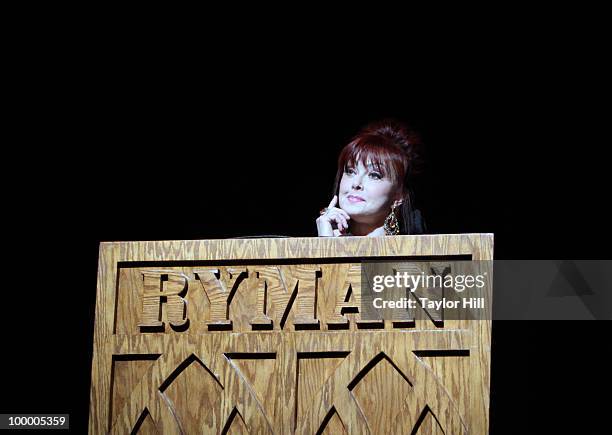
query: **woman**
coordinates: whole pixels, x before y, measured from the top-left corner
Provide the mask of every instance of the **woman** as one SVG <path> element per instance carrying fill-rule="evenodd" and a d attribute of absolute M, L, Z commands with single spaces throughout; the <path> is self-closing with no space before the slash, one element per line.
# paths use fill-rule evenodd
<path fill-rule="evenodd" d="M 424 232 L 424 226 L 418 210 L 413 210 L 409 182 L 414 173 L 417 159 L 417 148 L 420 143 L 418 136 L 404 125 L 395 121 L 381 121 L 366 126 L 340 153 L 334 189 L 334 195 L 328 206 L 320 212 L 320 216 L 316 219 L 318 236 L 378 236 L 402 234 L 418 234 Z"/>

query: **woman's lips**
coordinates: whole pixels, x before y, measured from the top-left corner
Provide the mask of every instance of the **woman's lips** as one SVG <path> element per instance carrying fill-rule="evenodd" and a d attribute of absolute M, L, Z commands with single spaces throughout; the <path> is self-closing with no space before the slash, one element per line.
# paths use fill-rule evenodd
<path fill-rule="evenodd" d="M 365 199 L 362 198 L 358 196 L 352 195 L 348 195 L 347 197 L 348 201 L 352 203 L 356 203 L 365 202 Z"/>

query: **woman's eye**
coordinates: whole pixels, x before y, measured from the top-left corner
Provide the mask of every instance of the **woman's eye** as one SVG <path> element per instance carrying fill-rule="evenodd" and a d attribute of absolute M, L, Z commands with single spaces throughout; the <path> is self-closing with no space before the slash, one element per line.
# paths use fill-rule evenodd
<path fill-rule="evenodd" d="M 380 173 L 374 172 L 369 173 L 370 177 L 375 179 L 378 180 L 382 179 L 382 175 Z"/>
<path fill-rule="evenodd" d="M 345 171 L 346 174 L 353 175 L 355 172 L 353 168 L 347 168 Z"/>

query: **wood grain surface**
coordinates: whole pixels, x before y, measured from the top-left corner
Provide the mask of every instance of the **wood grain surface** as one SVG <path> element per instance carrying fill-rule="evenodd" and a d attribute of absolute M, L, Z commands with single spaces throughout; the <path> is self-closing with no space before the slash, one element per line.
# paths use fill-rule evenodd
<path fill-rule="evenodd" d="M 100 244 L 91 392 L 89 433 L 96 434 L 160 433 L 167 434 L 221 433 L 332 434 L 488 434 L 491 321 L 458 319 L 435 322 L 418 312 L 410 323 L 361 318 L 361 263 L 369 260 L 437 262 L 456 259 L 493 260 L 493 234 L 462 234 L 379 237 L 196 240 L 190 241 L 110 242 Z M 491 301 L 492 290 L 489 284 L 483 291 Z"/>

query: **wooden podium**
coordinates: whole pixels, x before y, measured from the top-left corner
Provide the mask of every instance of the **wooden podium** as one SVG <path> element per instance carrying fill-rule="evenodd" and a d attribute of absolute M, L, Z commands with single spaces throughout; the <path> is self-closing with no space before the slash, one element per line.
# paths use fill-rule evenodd
<path fill-rule="evenodd" d="M 445 320 L 442 325 L 417 316 L 413 322 L 363 320 L 360 313 L 361 263 L 372 259 L 395 261 L 442 261 L 453 259 L 493 260 L 493 234 L 463 234 L 378 237 L 243 239 L 102 243 L 100 247 L 92 370 L 89 433 L 159 433 L 168 434 L 224 433 L 329 434 L 488 434 L 491 320 Z M 491 296 L 490 284 L 485 291 Z"/>

